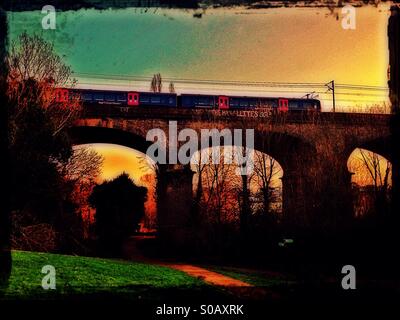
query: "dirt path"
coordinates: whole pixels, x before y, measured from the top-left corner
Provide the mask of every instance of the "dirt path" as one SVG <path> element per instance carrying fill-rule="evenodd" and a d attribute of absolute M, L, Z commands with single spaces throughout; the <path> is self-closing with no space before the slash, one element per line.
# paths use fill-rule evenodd
<path fill-rule="evenodd" d="M 279 294 L 275 293 L 268 289 L 256 287 L 248 283 L 201 267 L 183 263 L 177 263 L 148 258 L 142 255 L 140 251 L 135 244 L 135 240 L 132 238 L 131 240 L 126 242 L 124 248 L 125 258 L 129 260 L 151 264 L 154 264 L 174 269 L 185 273 L 190 276 L 197 278 L 209 284 L 223 288 L 237 297 L 252 299 L 261 299 L 270 298 L 274 299 L 279 298 Z"/>
<path fill-rule="evenodd" d="M 144 240 L 148 238 L 155 238 L 153 237 L 140 236 L 132 237 L 125 242 L 123 248 L 123 254 L 125 258 L 134 261 L 160 265 L 181 271 L 193 277 L 198 278 L 204 281 L 213 285 L 225 287 L 250 287 L 253 286 L 247 283 L 200 267 L 188 264 L 180 263 L 176 263 L 163 261 L 144 257 L 140 249 L 138 248 L 137 243 Z"/>
<path fill-rule="evenodd" d="M 174 269 L 184 272 L 189 275 L 200 279 L 213 285 L 221 286 L 226 287 L 251 287 L 252 285 L 242 281 L 220 274 L 200 267 L 187 264 L 171 264 L 165 263 L 161 265 Z"/>
<path fill-rule="evenodd" d="M 202 280 L 212 285 L 220 287 L 225 289 L 236 297 L 240 298 L 256 300 L 262 300 L 267 298 L 272 299 L 279 299 L 279 295 L 265 288 L 261 288 L 255 287 L 248 283 L 214 272 L 204 268 L 188 264 L 160 263 L 157 264 L 159 265 L 171 268 L 177 270 L 181 271 L 191 276 Z"/>

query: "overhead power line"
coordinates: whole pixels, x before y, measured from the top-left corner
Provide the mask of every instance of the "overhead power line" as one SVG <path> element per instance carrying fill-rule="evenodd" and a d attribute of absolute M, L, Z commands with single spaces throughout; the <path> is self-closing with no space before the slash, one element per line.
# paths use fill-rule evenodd
<path fill-rule="evenodd" d="M 320 87 L 322 88 L 326 86 L 326 83 L 310 82 L 285 82 L 263 81 L 255 81 L 233 80 L 204 79 L 177 78 L 170 77 L 163 77 L 163 79 L 167 81 L 171 81 L 179 83 L 196 83 L 213 84 L 236 85 L 248 85 L 267 86 L 298 87 Z M 96 73 L 75 73 L 76 76 L 80 76 L 85 77 L 101 79 L 127 80 L 136 81 L 145 81 L 153 79 L 147 76 L 127 75 L 106 74 Z M 352 84 L 345 84 L 335 83 L 335 88 L 340 88 L 352 90 L 379 90 L 386 91 L 389 89 L 381 86 L 362 85 Z"/>
<path fill-rule="evenodd" d="M 335 86 L 338 88 L 343 88 L 353 90 L 366 90 L 383 91 L 388 91 L 389 89 L 384 87 L 378 86 L 360 85 L 341 84 L 336 84 Z"/>
<path fill-rule="evenodd" d="M 244 91 L 258 93 L 265 93 L 265 88 L 270 88 L 267 93 L 276 94 L 298 94 L 304 97 L 311 97 L 318 94 L 320 100 L 328 101 L 331 100 L 334 108 L 337 101 L 368 103 L 368 102 L 377 103 L 388 99 L 387 93 L 389 88 L 379 86 L 352 84 L 345 84 L 337 83 L 333 80 L 327 83 L 297 82 L 250 81 L 232 80 L 204 79 L 194 79 L 184 78 L 164 77 L 163 81 L 189 85 L 184 89 L 189 89 L 191 85 L 202 85 L 201 90 L 219 90 L 221 86 L 230 86 L 229 91 Z M 74 75 L 82 78 L 86 80 L 91 79 L 112 80 L 119 81 L 150 82 L 152 78 L 147 76 L 106 74 L 98 73 L 75 73 Z M 104 85 L 104 83 L 91 83 L 87 81 L 79 81 L 80 84 L 91 85 Z M 108 83 L 105 85 L 114 87 L 130 85 L 130 84 Z M 325 98 L 332 92 L 332 99 Z M 234 88 L 239 86 L 248 88 Z M 336 96 L 341 97 L 337 100 Z M 326 92 L 322 89 L 328 89 Z"/>
<path fill-rule="evenodd" d="M 377 101 L 380 99 L 385 100 L 389 98 L 385 95 L 369 94 L 364 94 L 335 92 L 335 96 L 351 96 L 349 97 L 356 96 L 361 97 L 361 98 L 356 100 L 358 101 L 366 101 L 361 99 L 363 97 L 376 97 Z M 301 97 L 306 97 L 305 91 L 293 90 L 278 90 L 274 89 L 272 90 L 268 90 L 268 93 L 277 93 L 294 94 L 298 94 L 303 96 Z M 267 92 L 263 89 L 259 89 L 254 88 L 250 89 L 247 89 L 247 92 L 256 93 L 263 93 Z M 321 95 L 328 95 L 328 93 L 324 91 L 313 91 L 314 94 Z M 234 91 L 243 92 L 243 89 L 235 88 L 229 88 L 229 91 Z M 119 87 L 122 85 L 109 83 L 107 86 L 114 87 Z M 86 85 L 93 85 L 93 83 L 87 82 L 79 82 L 79 84 Z M 327 98 L 326 99 L 320 98 L 320 100 L 332 100 Z M 375 101 L 373 100 L 366 100 L 369 101 Z M 212 89 L 218 89 L 217 87 Z M 340 101 L 337 98 L 336 101 Z M 204 88 L 204 90 L 206 89 L 208 88 Z M 345 100 L 348 101 L 350 100 Z"/>
<path fill-rule="evenodd" d="M 329 82 L 324 85 L 329 89 L 327 90 L 332 92 L 333 113 L 334 112 L 335 112 L 335 84 L 334 80 L 333 80 Z"/>

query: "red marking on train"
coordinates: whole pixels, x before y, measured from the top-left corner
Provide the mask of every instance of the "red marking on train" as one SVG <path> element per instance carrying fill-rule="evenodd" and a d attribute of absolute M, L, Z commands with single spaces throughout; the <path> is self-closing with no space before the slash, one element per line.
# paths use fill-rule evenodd
<path fill-rule="evenodd" d="M 129 92 L 128 95 L 128 105 L 133 106 L 138 106 L 139 104 L 139 93 L 135 92 Z"/>
<path fill-rule="evenodd" d="M 284 112 L 288 112 L 289 108 L 288 103 L 288 99 L 279 99 L 278 104 L 278 111 Z"/>
<path fill-rule="evenodd" d="M 218 108 L 221 109 L 229 109 L 229 98 L 226 96 L 219 96 L 218 99 Z"/>

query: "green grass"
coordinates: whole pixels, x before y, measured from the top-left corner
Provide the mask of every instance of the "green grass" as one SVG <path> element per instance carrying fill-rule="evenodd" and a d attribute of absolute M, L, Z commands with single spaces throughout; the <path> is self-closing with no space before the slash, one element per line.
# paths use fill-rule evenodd
<path fill-rule="evenodd" d="M 11 277 L 3 299 L 57 299 L 81 297 L 120 297 L 130 299 L 160 299 L 164 296 L 168 297 L 171 290 L 182 295 L 188 290 L 193 294 L 215 290 L 200 280 L 189 276 L 182 272 L 165 267 L 142 263 L 105 259 L 19 251 L 12 251 L 13 265 Z M 41 271 L 44 265 L 53 265 L 56 270 L 56 290 L 44 290 L 41 285 L 44 275 Z"/>
<path fill-rule="evenodd" d="M 236 279 L 243 281 L 255 286 L 262 287 L 267 287 L 277 289 L 282 288 L 286 288 L 292 286 L 296 284 L 295 278 L 293 276 L 279 273 L 262 271 L 250 269 L 230 267 L 212 266 L 205 267 L 210 270 L 230 277 Z"/>

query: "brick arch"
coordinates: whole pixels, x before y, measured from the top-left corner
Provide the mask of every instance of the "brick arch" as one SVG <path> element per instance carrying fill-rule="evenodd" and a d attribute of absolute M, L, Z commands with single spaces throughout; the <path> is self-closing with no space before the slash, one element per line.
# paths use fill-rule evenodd
<path fill-rule="evenodd" d="M 112 128 L 91 126 L 76 126 L 69 129 L 69 135 L 71 140 L 74 145 L 94 143 L 106 143 L 119 145 L 127 147 L 141 152 L 146 154 L 147 149 L 152 142 L 146 141 L 145 137 L 124 130 Z"/>
<path fill-rule="evenodd" d="M 284 172 L 295 170 L 299 167 L 313 160 L 316 153 L 316 147 L 302 139 L 288 133 L 270 131 L 269 132 L 255 131 L 255 149 L 272 157 L 280 164 Z"/>
<path fill-rule="evenodd" d="M 391 141 L 390 136 L 383 136 L 378 138 L 377 138 L 366 141 L 360 144 L 359 148 L 362 148 L 373 152 L 382 156 L 388 160 L 391 161 L 392 151 Z"/>
<path fill-rule="evenodd" d="M 296 136 L 281 132 L 269 131 L 263 131 L 255 130 L 255 135 L 254 148 L 255 150 L 269 155 L 277 161 L 285 172 L 285 168 L 289 171 L 294 170 L 298 167 L 300 158 L 302 163 L 310 161 L 314 156 L 316 152 L 315 146 L 312 145 L 306 141 Z M 199 144 L 199 152 L 201 151 L 201 147 Z M 243 129 L 243 135 L 246 133 Z M 200 138 L 200 134 L 198 131 L 198 135 Z M 234 141 L 232 141 L 232 145 L 234 145 Z"/>
<path fill-rule="evenodd" d="M 290 134 L 286 132 L 255 130 L 255 142 L 254 149 L 270 156 L 276 160 L 280 166 L 283 174 L 281 178 L 282 182 L 282 205 L 284 217 L 300 223 L 303 223 L 305 213 L 310 206 L 312 198 L 312 192 L 307 193 L 308 188 L 307 183 L 310 181 L 307 179 L 303 179 L 308 169 L 318 163 L 316 147 L 299 137 Z M 296 205 L 302 200 L 305 202 L 305 207 Z"/>

